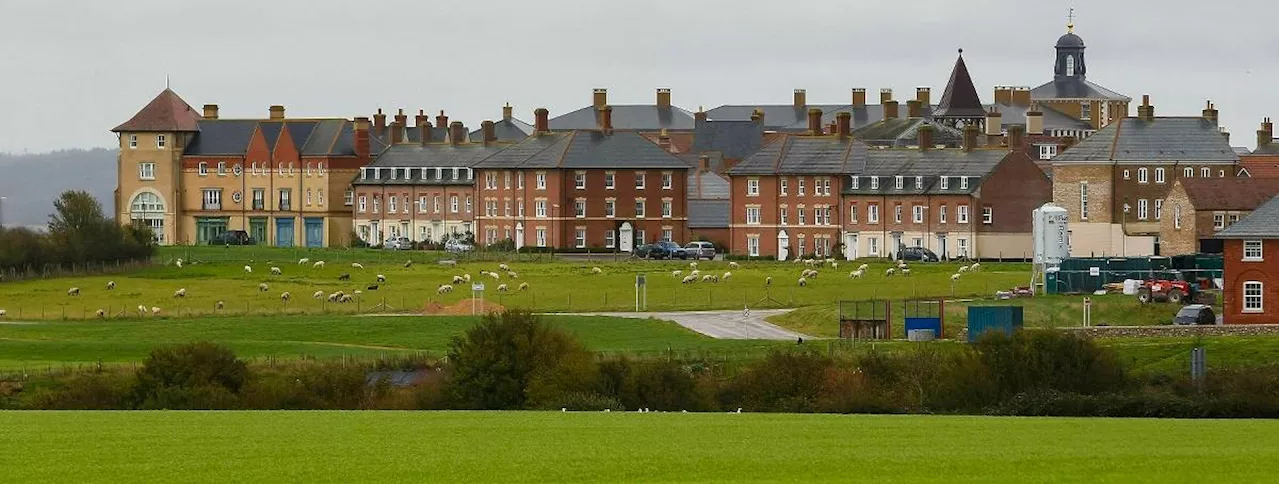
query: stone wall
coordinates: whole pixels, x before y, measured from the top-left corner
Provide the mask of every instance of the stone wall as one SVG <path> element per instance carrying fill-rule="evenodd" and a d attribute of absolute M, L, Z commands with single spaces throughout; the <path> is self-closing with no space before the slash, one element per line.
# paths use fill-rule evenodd
<path fill-rule="evenodd" d="M 1280 333 L 1280 326 L 1273 324 L 1235 324 L 1237 325 L 1191 326 L 1178 326 L 1174 325 L 1160 326 L 1110 326 L 1078 327 L 1058 328 L 1063 330 L 1078 332 L 1090 337 L 1101 338 L 1150 337 L 1188 337 L 1203 336 L 1207 337 L 1222 336 L 1274 336 Z M 967 339 L 967 329 L 961 329 L 953 335 L 953 339 L 963 341 Z"/>

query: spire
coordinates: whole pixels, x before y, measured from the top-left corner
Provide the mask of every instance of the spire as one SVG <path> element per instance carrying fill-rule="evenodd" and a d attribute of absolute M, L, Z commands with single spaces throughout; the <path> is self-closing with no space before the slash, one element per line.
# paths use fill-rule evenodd
<path fill-rule="evenodd" d="M 968 71 L 962 55 L 964 49 L 959 49 L 957 59 L 946 87 L 937 107 L 933 114 L 934 118 L 946 118 L 954 120 L 980 120 L 985 117 L 986 112 L 979 98 Z"/>

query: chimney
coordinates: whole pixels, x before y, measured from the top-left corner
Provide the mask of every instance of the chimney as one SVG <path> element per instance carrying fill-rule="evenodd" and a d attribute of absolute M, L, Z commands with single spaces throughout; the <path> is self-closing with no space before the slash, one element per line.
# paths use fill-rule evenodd
<path fill-rule="evenodd" d="M 603 88 L 593 88 L 593 108 L 599 109 L 606 105 L 607 105 L 607 89 Z"/>
<path fill-rule="evenodd" d="M 1007 129 L 1008 147 L 1012 149 L 1017 149 L 1022 148 L 1025 138 L 1024 127 L 1020 125 L 1012 125 Z"/>
<path fill-rule="evenodd" d="M 916 99 L 920 102 L 923 107 L 928 108 L 931 104 L 931 96 L 929 87 L 922 86 L 916 88 Z"/>
<path fill-rule="evenodd" d="M 656 104 L 659 109 L 669 109 L 671 106 L 671 93 L 670 88 L 657 88 L 656 93 Z"/>
<path fill-rule="evenodd" d="M 1013 104 L 1013 91 L 1011 86 L 994 86 L 994 102 L 997 104 L 1002 104 L 1009 105 Z"/>
<path fill-rule="evenodd" d="M 354 121 L 353 131 L 354 147 L 358 161 L 365 163 L 369 162 L 370 152 L 369 119 L 365 117 L 357 117 Z"/>
<path fill-rule="evenodd" d="M 977 145 L 977 139 L 979 132 L 977 126 L 970 124 L 966 124 L 963 128 L 963 142 L 962 147 L 965 152 L 971 152 Z"/>
<path fill-rule="evenodd" d="M 217 104 L 205 104 L 203 107 L 203 119 L 215 120 L 219 118 L 219 108 Z"/>
<path fill-rule="evenodd" d="M 918 139 L 918 146 L 921 151 L 926 151 L 931 150 L 934 144 L 933 139 L 933 133 L 934 129 L 932 125 L 928 123 L 922 123 L 917 131 Z"/>
<path fill-rule="evenodd" d="M 460 121 L 453 121 L 449 126 L 449 141 L 451 145 L 457 145 L 463 142 L 466 136 L 466 131 L 463 125 Z"/>
<path fill-rule="evenodd" d="M 994 106 L 986 115 L 984 124 L 985 128 L 985 134 L 989 137 L 997 137 L 1001 136 L 1002 130 L 1002 113 Z"/>
<path fill-rule="evenodd" d="M 1211 121 L 1214 125 L 1218 125 L 1218 111 L 1211 102 L 1207 100 L 1205 109 L 1201 111 L 1204 119 Z"/>
<path fill-rule="evenodd" d="M 1154 106 L 1150 104 L 1149 95 L 1145 94 L 1143 96 L 1143 103 L 1138 108 L 1138 118 L 1143 120 L 1150 121 L 1154 119 Z"/>
<path fill-rule="evenodd" d="M 374 116 L 374 123 L 375 133 L 380 137 L 384 135 L 386 126 L 386 115 L 383 113 L 381 108 L 379 108 Z"/>
<path fill-rule="evenodd" d="M 407 125 L 407 115 L 405 115 L 404 110 L 400 108 L 394 118 L 396 123 L 402 128 L 405 128 Z"/>
<path fill-rule="evenodd" d="M 482 122 L 482 138 L 484 143 L 488 144 L 496 141 L 496 137 L 494 128 L 494 124 L 491 120 L 487 120 Z"/>
<path fill-rule="evenodd" d="M 269 107 L 269 116 L 271 120 L 281 120 L 285 119 L 285 107 L 282 105 L 273 105 Z"/>
<path fill-rule="evenodd" d="M 604 105 L 599 110 L 599 124 L 602 131 L 606 134 L 611 134 L 613 129 L 612 122 L 612 107 L 609 105 Z"/>
<path fill-rule="evenodd" d="M 921 101 L 916 99 L 912 99 L 907 101 L 907 118 L 918 118 L 922 117 L 921 105 Z"/>
<path fill-rule="evenodd" d="M 806 106 L 806 93 L 804 89 L 795 89 L 793 93 L 793 107 L 798 108 L 802 108 Z"/>
<path fill-rule="evenodd" d="M 421 119 L 417 121 L 417 126 L 420 131 L 420 144 L 424 146 L 433 141 L 433 128 L 426 115 L 420 114 Z"/>
<path fill-rule="evenodd" d="M 1273 126 L 1269 117 L 1265 117 L 1260 125 L 1260 129 L 1256 132 L 1257 138 L 1256 142 L 1257 144 L 1257 148 L 1267 146 L 1272 142 L 1273 136 Z"/>
<path fill-rule="evenodd" d="M 549 127 L 548 118 L 549 113 L 546 108 L 537 108 L 534 112 L 535 123 L 534 128 L 535 134 L 550 133 Z"/>
<path fill-rule="evenodd" d="M 503 116 L 503 120 L 510 120 L 513 116 L 513 110 L 512 105 L 511 107 L 509 103 L 505 103 L 502 109 Z"/>
<path fill-rule="evenodd" d="M 671 152 L 671 143 L 670 138 L 668 132 L 666 128 L 661 128 L 658 139 L 658 144 L 664 151 Z"/>
<path fill-rule="evenodd" d="M 695 123 L 702 123 L 707 120 L 707 116 L 703 109 L 700 105 L 698 111 L 694 114 Z"/>
<path fill-rule="evenodd" d="M 440 110 L 438 115 L 436 117 L 436 121 L 435 126 L 443 127 L 450 126 L 448 119 L 448 116 L 446 116 L 444 111 Z"/>
<path fill-rule="evenodd" d="M 847 139 L 851 133 L 851 118 L 852 116 L 850 112 L 845 111 L 837 113 L 836 118 L 836 126 L 837 124 L 836 133 L 840 139 Z"/>
<path fill-rule="evenodd" d="M 710 160 L 708 155 L 702 155 L 699 157 L 698 172 L 705 172 L 709 171 L 710 167 Z"/>
<path fill-rule="evenodd" d="M 414 126 L 421 127 L 428 122 L 428 118 L 425 114 L 424 110 L 420 109 L 418 114 L 415 115 L 414 120 L 415 123 Z"/>
<path fill-rule="evenodd" d="M 893 97 L 891 88 L 880 88 L 880 103 L 883 104 L 892 100 Z"/>
<path fill-rule="evenodd" d="M 1225 139 L 1228 144 L 1230 143 L 1230 133 L 1226 128 L 1225 126 L 1220 126 L 1219 129 L 1220 133 L 1224 136 Z"/>
<path fill-rule="evenodd" d="M 754 122 L 758 122 L 762 124 L 764 119 L 764 113 L 761 108 L 757 108 L 752 112 L 751 119 Z"/>
<path fill-rule="evenodd" d="M 885 120 L 898 118 L 898 105 L 897 101 L 891 100 L 882 100 L 883 110 L 883 116 Z"/>
<path fill-rule="evenodd" d="M 398 121 L 393 121 L 390 126 L 391 136 L 391 144 L 398 144 L 403 142 L 404 126 Z"/>
<path fill-rule="evenodd" d="M 852 104 L 855 109 L 865 107 L 866 103 L 866 95 L 865 88 L 852 88 Z"/>
<path fill-rule="evenodd" d="M 823 133 L 822 120 L 823 111 L 819 108 L 812 108 L 808 110 L 808 130 L 810 135 L 820 135 Z"/>
<path fill-rule="evenodd" d="M 1026 132 L 1030 135 L 1043 135 L 1043 114 L 1039 109 L 1037 105 L 1032 104 L 1026 114 Z"/>
<path fill-rule="evenodd" d="M 1018 106 L 1028 106 L 1031 102 L 1030 88 L 1025 86 L 1012 87 L 1012 104 Z"/>

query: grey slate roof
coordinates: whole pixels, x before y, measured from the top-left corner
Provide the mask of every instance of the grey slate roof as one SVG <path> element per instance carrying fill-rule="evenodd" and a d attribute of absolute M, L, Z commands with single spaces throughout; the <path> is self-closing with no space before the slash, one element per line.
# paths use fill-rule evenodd
<path fill-rule="evenodd" d="M 285 127 L 296 148 L 300 150 L 304 147 L 310 137 L 313 133 L 318 122 L 308 120 L 300 121 L 286 122 Z"/>
<path fill-rule="evenodd" d="M 608 168 L 657 169 L 688 169 L 689 165 L 678 157 L 666 151 L 640 134 L 632 131 L 616 131 L 609 135 L 593 130 L 576 130 L 569 132 L 553 133 L 531 136 L 511 145 L 476 164 L 476 168 L 550 168 L 583 169 Z"/>
<path fill-rule="evenodd" d="M 871 148 L 866 151 L 866 168 L 852 173 L 859 178 L 858 189 L 848 180 L 844 183 L 842 193 L 863 195 L 946 194 L 964 194 L 976 191 L 985 177 L 989 175 L 1011 152 L 1001 149 L 978 149 L 968 152 L 958 149 L 934 149 L 923 151 L 916 149 L 883 149 Z M 897 189 L 896 178 L 899 174 L 903 176 L 903 189 Z M 871 177 L 879 178 L 878 187 L 873 189 L 870 182 Z M 949 178 L 947 188 L 942 188 L 941 179 L 944 175 Z M 916 176 L 921 178 L 920 188 L 915 187 Z M 967 184 L 962 188 L 961 177 L 968 178 Z"/>
<path fill-rule="evenodd" d="M 310 136 L 305 142 L 296 140 L 294 141 L 299 143 L 301 152 L 304 156 L 313 155 L 323 155 L 330 154 L 331 147 L 334 147 L 338 137 L 347 121 L 342 119 L 319 120 Z M 348 153 L 334 153 L 337 154 L 354 154 L 354 150 Z"/>
<path fill-rule="evenodd" d="M 1269 154 L 1275 154 L 1280 153 L 1280 139 L 1273 138 L 1271 142 L 1266 145 L 1255 148 L 1251 153 L 1256 155 Z"/>
<path fill-rule="evenodd" d="M 518 119 L 513 118 L 499 120 L 494 122 L 494 133 L 497 141 L 502 142 L 514 142 L 523 139 L 533 132 L 533 126 Z M 483 129 L 478 129 L 469 133 L 469 139 L 473 142 L 483 142 Z"/>
<path fill-rule="evenodd" d="M 1150 121 L 1137 118 L 1124 118 L 1105 127 L 1052 159 L 1054 164 L 1078 162 L 1140 162 L 1183 161 L 1235 163 L 1240 159 L 1214 123 L 1199 117 L 1157 117 Z"/>
<path fill-rule="evenodd" d="M 260 121 L 256 120 L 201 120 L 197 123 L 198 131 L 184 149 L 184 155 L 232 155 L 241 156 L 245 154 L 249 142 Z"/>
<path fill-rule="evenodd" d="M 493 155 L 477 163 L 475 168 L 555 168 L 572 138 L 572 133 L 568 132 L 548 133 L 529 137 L 513 144 Z"/>
<path fill-rule="evenodd" d="M 670 130 L 691 130 L 695 127 L 692 113 L 678 107 L 660 108 L 655 105 L 610 105 L 612 109 L 611 119 L 612 127 L 616 130 L 658 130 L 664 128 Z M 557 131 L 599 129 L 598 110 L 593 106 L 587 106 L 550 119 L 547 124 L 551 130 Z"/>
<path fill-rule="evenodd" d="M 731 201 L 727 199 L 721 200 L 688 200 L 688 219 L 687 224 L 689 228 L 727 228 L 730 224 Z"/>
<path fill-rule="evenodd" d="M 718 152 L 727 158 L 740 160 L 746 158 L 761 147 L 764 128 L 762 124 L 748 120 L 744 121 L 727 121 L 708 120 L 696 122 L 693 141 L 692 151 L 696 153 Z"/>
<path fill-rule="evenodd" d="M 686 189 L 687 198 L 691 200 L 698 199 L 730 199 L 730 184 L 728 180 L 721 176 L 713 172 L 705 172 L 699 173 L 696 168 L 690 170 L 687 180 Z"/>
<path fill-rule="evenodd" d="M 834 136 L 786 136 L 763 147 L 759 151 L 730 170 L 731 175 L 762 174 L 836 174 L 848 172 L 852 146 L 862 144 L 853 142 L 853 138 L 841 139 Z"/>
<path fill-rule="evenodd" d="M 1091 99 L 1125 101 L 1131 101 L 1130 97 L 1119 94 L 1080 77 L 1071 77 L 1047 82 L 1031 90 L 1031 99 L 1036 100 L 1061 99 Z"/>
<path fill-rule="evenodd" d="M 923 118 L 894 118 L 873 123 L 857 129 L 852 132 L 853 137 L 864 143 L 874 146 L 905 147 L 918 145 L 919 127 L 928 122 Z M 959 146 L 963 140 L 963 134 L 960 130 L 943 125 L 934 124 L 933 141 L 935 145 Z"/>
<path fill-rule="evenodd" d="M 464 169 L 455 170 L 443 167 L 439 170 L 433 167 L 379 167 L 378 171 L 369 167 L 363 170 L 352 180 L 352 185 L 472 185 L 474 181 L 474 173 L 470 173 L 472 177 L 468 178 L 469 173 Z"/>
<path fill-rule="evenodd" d="M 951 75 L 937 106 L 932 113 L 933 117 L 966 118 L 984 117 L 986 112 L 979 98 L 962 56 L 962 50 L 953 68 Z"/>
<path fill-rule="evenodd" d="M 1040 107 L 1043 129 L 1046 131 L 1054 129 L 1071 130 L 1094 130 L 1087 122 L 1073 118 L 1053 109 L 1046 107 Z M 1031 108 L 1027 106 L 1000 104 L 988 104 L 987 109 L 996 108 L 1001 114 L 1001 125 L 1006 128 L 1012 125 L 1026 125 L 1026 112 Z"/>
<path fill-rule="evenodd" d="M 463 143 L 456 145 L 445 143 L 430 143 L 424 146 L 418 143 L 403 143 L 387 147 L 375 156 L 369 166 L 392 167 L 469 167 L 500 151 L 505 145 L 494 143 L 486 145 L 482 143 Z"/>
<path fill-rule="evenodd" d="M 708 119 L 718 121 L 749 121 L 754 110 L 758 108 L 764 112 L 764 128 L 769 131 L 798 133 L 808 130 L 807 109 L 816 108 L 823 110 L 822 124 L 826 126 L 835 120 L 838 112 L 851 112 L 851 128 L 855 129 L 884 119 L 884 105 L 868 104 L 856 108 L 851 104 L 809 104 L 797 109 L 792 103 L 784 105 L 723 105 L 707 111 Z M 907 107 L 905 102 L 898 106 L 898 117 L 906 117 Z M 934 106 L 922 107 L 924 117 L 929 118 Z"/>
<path fill-rule="evenodd" d="M 1273 197 L 1253 211 L 1250 215 L 1221 231 L 1216 234 L 1215 238 L 1239 239 L 1250 238 L 1260 238 L 1273 239 L 1280 238 L 1280 209 L 1278 205 L 1280 198 Z"/>

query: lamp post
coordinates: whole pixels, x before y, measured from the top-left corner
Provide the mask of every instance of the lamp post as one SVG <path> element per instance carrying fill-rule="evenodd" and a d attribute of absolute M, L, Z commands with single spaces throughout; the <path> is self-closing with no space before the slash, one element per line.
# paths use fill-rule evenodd
<path fill-rule="evenodd" d="M 4 221 L 3 212 L 4 201 L 8 198 L 4 196 L 0 196 L 0 228 L 1 230 L 4 226 L 3 219 Z"/>
<path fill-rule="evenodd" d="M 1126 201 L 1123 206 L 1121 230 L 1122 250 L 1121 257 L 1127 257 L 1127 236 L 1125 228 L 1127 224 L 1127 216 L 1131 209 L 1130 204 Z"/>

